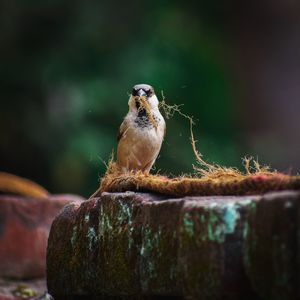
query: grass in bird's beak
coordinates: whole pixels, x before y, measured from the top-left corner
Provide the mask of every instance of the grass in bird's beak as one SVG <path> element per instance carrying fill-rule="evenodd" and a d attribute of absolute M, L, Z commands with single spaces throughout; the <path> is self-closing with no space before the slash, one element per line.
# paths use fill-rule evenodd
<path fill-rule="evenodd" d="M 139 111 L 144 109 L 146 112 L 148 118 L 150 122 L 156 130 L 158 127 L 158 125 L 153 116 L 151 112 L 151 108 L 146 98 L 147 97 L 142 96 L 138 98 L 138 100 L 140 104 Z"/>

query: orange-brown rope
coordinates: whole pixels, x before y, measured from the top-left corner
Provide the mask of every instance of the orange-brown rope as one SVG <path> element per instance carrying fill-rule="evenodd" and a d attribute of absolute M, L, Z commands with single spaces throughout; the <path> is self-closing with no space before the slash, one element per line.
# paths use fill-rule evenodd
<path fill-rule="evenodd" d="M 49 192 L 39 185 L 27 179 L 19 177 L 18 176 L 3 172 L 0 172 L 0 192 L 8 194 L 13 194 L 36 198 L 45 198 L 49 196 Z"/>
<path fill-rule="evenodd" d="M 191 196 L 224 195 L 238 195 L 259 194 L 271 191 L 275 191 L 289 189 L 295 190 L 300 189 L 300 176 L 291 176 L 279 173 L 259 172 L 252 174 L 248 174 L 244 175 L 240 173 L 226 173 L 226 171 L 213 173 L 211 176 L 204 176 L 199 178 L 187 177 L 180 177 L 172 179 L 163 176 L 155 175 L 145 175 L 141 173 L 134 174 L 132 173 L 122 174 L 111 171 L 115 168 L 109 168 L 108 172 L 102 179 L 100 189 L 92 196 L 98 196 L 103 192 L 145 191 L 149 191 L 176 197 Z"/>

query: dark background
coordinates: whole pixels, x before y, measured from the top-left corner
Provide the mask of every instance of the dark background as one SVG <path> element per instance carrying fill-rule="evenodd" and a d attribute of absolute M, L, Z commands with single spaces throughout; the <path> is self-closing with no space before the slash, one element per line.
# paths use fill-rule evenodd
<path fill-rule="evenodd" d="M 26 177 L 38 182 L 54 193 L 78 193 L 86 197 L 97 188 L 99 176 L 103 175 L 105 167 L 101 160 L 107 161 L 112 150 L 116 145 L 116 135 L 120 124 L 127 111 L 128 94 L 135 83 L 147 83 L 154 86 L 158 95 L 163 91 L 168 103 L 184 104 L 181 110 L 198 120 L 195 130 L 199 150 L 209 162 L 240 167 L 242 155 L 251 155 L 281 171 L 296 173 L 300 168 L 299 152 L 300 148 L 299 119 L 300 103 L 300 4 L 297 0 L 227 1 L 124 1 L 117 4 L 112 1 L 68 1 L 64 0 L 40 1 L 0 0 L 0 139 L 0 169 Z M 179 116 L 167 121 L 168 132 L 156 167 L 161 173 L 175 175 L 192 172 L 192 165 L 195 161 L 190 144 L 188 122 Z"/>

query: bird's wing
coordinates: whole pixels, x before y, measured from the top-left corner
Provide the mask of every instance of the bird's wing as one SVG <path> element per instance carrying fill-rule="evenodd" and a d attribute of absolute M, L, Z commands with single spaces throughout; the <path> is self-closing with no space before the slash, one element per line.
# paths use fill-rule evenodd
<path fill-rule="evenodd" d="M 121 125 L 119 129 L 119 131 L 117 137 L 117 141 L 119 142 L 120 140 L 124 135 L 127 131 L 129 129 L 127 120 L 125 118 Z"/>

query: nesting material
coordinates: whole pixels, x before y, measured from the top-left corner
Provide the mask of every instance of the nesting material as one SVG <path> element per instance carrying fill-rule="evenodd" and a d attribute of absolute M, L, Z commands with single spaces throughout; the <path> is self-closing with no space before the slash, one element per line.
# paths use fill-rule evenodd
<path fill-rule="evenodd" d="M 247 174 L 243 174 L 233 169 L 227 168 L 222 168 L 211 171 L 206 171 L 206 175 L 199 177 L 194 177 L 184 176 L 171 179 L 164 176 L 156 175 L 145 175 L 141 173 L 129 173 L 123 174 L 116 171 L 115 163 L 111 163 L 104 177 L 102 178 L 100 187 L 92 197 L 100 196 L 102 192 L 148 191 L 176 197 L 193 196 L 228 195 L 247 195 L 260 194 L 271 191 L 276 191 L 289 189 L 294 190 L 300 189 L 300 176 L 291 176 L 279 173 L 266 172 L 257 170 L 253 173 Z"/>
<path fill-rule="evenodd" d="M 148 118 L 150 122 L 156 130 L 158 126 L 158 125 L 151 112 L 151 108 L 147 100 L 144 96 L 142 96 L 136 101 L 139 101 L 140 104 L 139 109 L 140 110 L 144 109 L 146 112 Z"/>
<path fill-rule="evenodd" d="M 196 143 L 193 133 L 193 127 L 194 123 L 193 118 L 182 113 L 179 105 L 169 106 L 164 100 L 163 94 L 163 99 L 160 103 L 160 107 L 164 110 L 167 119 L 177 113 L 190 121 L 190 134 L 191 144 L 197 163 L 194 167 L 195 173 L 194 175 L 181 176 L 176 178 L 169 178 L 164 176 L 144 174 L 141 172 L 122 173 L 117 167 L 112 158 L 108 164 L 105 176 L 101 180 L 100 188 L 91 196 L 94 197 L 99 196 L 103 192 L 148 191 L 176 197 L 193 196 L 230 195 L 247 195 L 260 194 L 272 191 L 286 190 L 287 189 L 296 190 L 300 189 L 300 176 L 292 176 L 276 172 L 276 171 L 271 172 L 268 167 L 263 167 L 256 161 L 251 158 L 243 158 L 245 172 L 242 172 L 235 168 L 230 168 L 208 163 L 203 160 L 201 153 L 197 152 Z M 150 121 L 156 129 L 157 125 L 152 116 L 148 102 L 142 96 L 140 99 L 141 107 L 145 109 Z"/>

